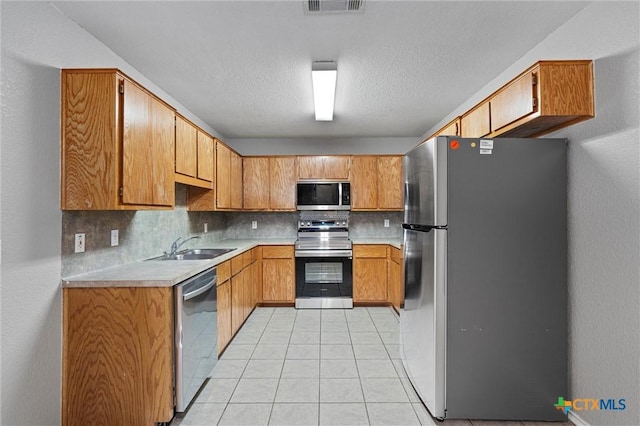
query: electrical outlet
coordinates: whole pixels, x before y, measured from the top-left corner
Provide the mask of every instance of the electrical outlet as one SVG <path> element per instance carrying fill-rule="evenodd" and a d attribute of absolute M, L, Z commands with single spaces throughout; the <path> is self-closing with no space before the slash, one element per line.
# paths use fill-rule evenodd
<path fill-rule="evenodd" d="M 204 224 L 204 233 L 208 233 L 208 224 L 206 221 Z"/>
<path fill-rule="evenodd" d="M 75 253 L 80 253 L 85 252 L 85 233 L 79 233 L 75 234 Z"/>
<path fill-rule="evenodd" d="M 253 220 L 251 223 L 251 229 L 257 229 L 257 221 Z"/>
<path fill-rule="evenodd" d="M 118 229 L 114 229 L 112 230 L 111 231 L 111 246 L 114 247 L 119 245 L 119 231 Z"/>
<path fill-rule="evenodd" d="M 384 219 L 384 227 L 387 228 L 391 225 L 390 224 L 389 219 Z"/>

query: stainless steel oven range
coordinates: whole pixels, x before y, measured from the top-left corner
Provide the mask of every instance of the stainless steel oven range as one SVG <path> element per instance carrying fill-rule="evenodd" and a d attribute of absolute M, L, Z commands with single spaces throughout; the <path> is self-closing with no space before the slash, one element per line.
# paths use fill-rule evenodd
<path fill-rule="evenodd" d="M 352 244 L 348 234 L 349 211 L 301 211 L 298 226 L 298 237 L 295 246 L 296 293 L 295 308 L 353 308 L 352 289 Z"/>

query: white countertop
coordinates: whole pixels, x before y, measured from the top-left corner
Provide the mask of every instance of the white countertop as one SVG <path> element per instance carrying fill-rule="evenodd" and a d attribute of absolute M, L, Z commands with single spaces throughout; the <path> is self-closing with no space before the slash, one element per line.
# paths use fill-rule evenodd
<path fill-rule="evenodd" d="M 295 239 L 253 239 L 249 240 L 223 240 L 215 243 L 215 247 L 191 247 L 195 248 L 236 248 L 233 251 L 209 260 L 184 260 L 180 261 L 160 260 L 147 260 L 121 265 L 64 278 L 60 281 L 63 288 L 70 288 L 105 287 L 170 287 L 183 281 L 205 270 L 215 266 L 259 245 L 291 245 L 295 244 Z M 352 238 L 353 244 L 384 244 L 402 249 L 402 239 L 376 238 Z"/>
<path fill-rule="evenodd" d="M 223 240 L 215 243 L 215 247 L 192 247 L 195 248 L 236 248 L 233 251 L 209 260 L 183 260 L 179 261 L 165 260 L 147 260 L 125 264 L 61 279 L 61 285 L 66 288 L 97 287 L 169 287 L 179 283 L 205 270 L 215 266 L 259 245 L 294 245 L 295 239 L 257 239 L 255 240 Z"/>

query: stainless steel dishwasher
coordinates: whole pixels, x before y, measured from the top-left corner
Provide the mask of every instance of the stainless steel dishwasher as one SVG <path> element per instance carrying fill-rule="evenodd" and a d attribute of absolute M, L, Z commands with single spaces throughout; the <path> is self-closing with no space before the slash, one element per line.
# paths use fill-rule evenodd
<path fill-rule="evenodd" d="M 184 412 L 199 389 L 210 374 L 217 361 L 217 309 L 216 268 L 211 268 L 175 286 L 175 355 L 176 405 L 176 412 Z"/>

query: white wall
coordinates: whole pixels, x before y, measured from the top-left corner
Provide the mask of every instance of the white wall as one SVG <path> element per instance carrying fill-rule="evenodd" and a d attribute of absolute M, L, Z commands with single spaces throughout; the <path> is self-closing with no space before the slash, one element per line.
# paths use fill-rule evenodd
<path fill-rule="evenodd" d="M 225 141 L 241 155 L 329 155 L 352 154 L 403 154 L 417 145 L 418 141 L 416 137 L 391 137 L 365 138 L 360 138 L 272 138 L 258 139 L 254 138 L 242 139 L 236 138 Z"/>
<path fill-rule="evenodd" d="M 1 302 L 1 425 L 52 425 L 60 423 L 61 391 L 61 213 L 59 207 L 60 117 L 60 69 L 75 67 L 117 67 L 158 95 L 204 129 L 216 135 L 214 130 L 209 127 L 86 32 L 46 2 L 2 2 L 1 6 L 1 70 L 2 140 L 1 179 L 2 281 L 0 285 Z"/>
<path fill-rule="evenodd" d="M 570 399 L 585 398 L 627 398 L 626 411 L 573 411 L 583 420 L 593 425 L 640 425 L 640 225 L 640 152 L 639 148 L 640 60 L 639 2 L 630 2 L 594 2 L 557 30 L 463 105 L 427 132 L 426 136 L 465 111 L 532 64 L 540 59 L 593 59 L 595 67 L 596 117 L 548 136 L 569 138 L 568 166 L 569 284 L 569 365 Z"/>

